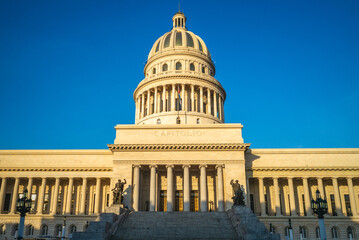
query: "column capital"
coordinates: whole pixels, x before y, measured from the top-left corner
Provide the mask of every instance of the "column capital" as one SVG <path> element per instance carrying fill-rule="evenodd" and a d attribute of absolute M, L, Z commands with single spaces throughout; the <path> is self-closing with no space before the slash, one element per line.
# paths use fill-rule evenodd
<path fill-rule="evenodd" d="M 184 164 L 183 166 L 182 164 L 182 168 L 187 168 L 185 167 L 189 168 L 192 166 L 188 164 Z"/>
<path fill-rule="evenodd" d="M 155 168 L 155 170 L 158 166 L 154 164 L 150 165 L 149 164 L 149 168 Z"/>
<path fill-rule="evenodd" d="M 134 167 L 132 168 L 138 168 L 136 167 L 141 168 L 141 165 L 136 164 L 132 166 Z"/>
<path fill-rule="evenodd" d="M 206 168 L 209 167 L 205 164 L 201 164 L 200 163 L 199 168 L 204 168 L 202 167 Z"/>
<path fill-rule="evenodd" d="M 334 179 L 332 180 L 336 179 L 337 181 L 338 177 L 334 176 L 336 177 L 331 177 L 331 179 Z"/>
<path fill-rule="evenodd" d="M 345 178 L 347 179 L 353 179 L 355 177 L 350 176 L 348 177 Z"/>
<path fill-rule="evenodd" d="M 169 168 L 174 168 L 174 165 L 169 164 L 167 165 L 166 166 L 167 170 Z"/>
<path fill-rule="evenodd" d="M 276 177 L 272 177 L 272 179 L 277 179 L 278 181 L 280 177 L 274 176 Z"/>
<path fill-rule="evenodd" d="M 304 179 L 302 180 L 307 179 L 310 177 L 305 176 L 301 178 Z"/>
<path fill-rule="evenodd" d="M 289 179 L 293 180 L 295 178 L 293 177 L 289 176 L 291 177 L 286 177 L 289 181 Z"/>
<path fill-rule="evenodd" d="M 217 164 L 215 167 L 215 169 L 220 168 L 224 168 L 226 166 L 223 164 Z"/>
<path fill-rule="evenodd" d="M 255 178 L 263 180 L 265 177 L 261 176 Z"/>

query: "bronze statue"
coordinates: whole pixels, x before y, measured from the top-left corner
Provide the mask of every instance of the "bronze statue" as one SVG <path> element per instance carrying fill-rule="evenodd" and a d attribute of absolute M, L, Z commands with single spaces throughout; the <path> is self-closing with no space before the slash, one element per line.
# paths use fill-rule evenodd
<path fill-rule="evenodd" d="M 230 183 L 232 187 L 234 194 L 234 196 L 232 197 L 234 204 L 234 205 L 238 205 L 245 206 L 244 198 L 244 194 L 243 190 L 240 185 L 238 180 L 234 181 L 233 178 Z"/>
<path fill-rule="evenodd" d="M 113 204 L 122 204 L 123 202 L 123 195 L 124 185 L 127 183 L 125 178 L 123 182 L 119 179 L 115 186 L 112 190 L 113 194 Z"/>

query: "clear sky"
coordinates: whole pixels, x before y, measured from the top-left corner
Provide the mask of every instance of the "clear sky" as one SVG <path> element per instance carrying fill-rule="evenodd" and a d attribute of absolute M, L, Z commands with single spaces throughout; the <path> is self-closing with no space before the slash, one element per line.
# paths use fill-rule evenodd
<path fill-rule="evenodd" d="M 0 1 L 0 149 L 105 149 L 115 138 L 115 124 L 134 124 L 135 106 L 132 93 L 143 78 L 143 66 L 154 41 L 172 28 L 172 17 L 178 10 L 178 1 L 99 1 L 44 1 Z M 187 28 L 204 39 L 216 64 L 216 78 L 221 82 L 227 93 L 225 105 L 225 119 L 227 123 L 243 123 L 243 139 L 254 148 L 312 148 L 359 147 L 359 0 L 336 1 L 286 0 L 205 1 L 181 0 L 181 10 L 187 17 Z"/>

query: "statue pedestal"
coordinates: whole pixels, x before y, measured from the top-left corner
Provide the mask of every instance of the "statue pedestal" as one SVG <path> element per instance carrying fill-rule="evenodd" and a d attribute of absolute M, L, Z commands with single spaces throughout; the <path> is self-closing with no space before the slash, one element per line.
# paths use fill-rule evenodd
<path fill-rule="evenodd" d="M 121 209 L 124 209 L 124 204 L 112 204 L 112 205 L 108 207 L 105 209 L 105 213 L 113 213 L 119 215 L 120 215 L 121 211 Z"/>

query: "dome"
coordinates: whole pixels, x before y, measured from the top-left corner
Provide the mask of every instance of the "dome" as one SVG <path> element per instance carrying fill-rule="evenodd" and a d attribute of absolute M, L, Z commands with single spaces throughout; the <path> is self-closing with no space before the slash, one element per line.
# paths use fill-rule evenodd
<path fill-rule="evenodd" d="M 211 59 L 210 53 L 205 43 L 201 38 L 190 31 L 188 31 L 185 25 L 186 21 L 186 18 L 182 12 L 177 12 L 172 19 L 173 21 L 173 27 L 171 31 L 166 33 L 156 40 L 149 54 L 148 59 L 149 61 L 153 57 L 168 53 L 175 51 L 177 53 L 183 51 L 187 52 L 191 52 L 199 54 Z"/>

